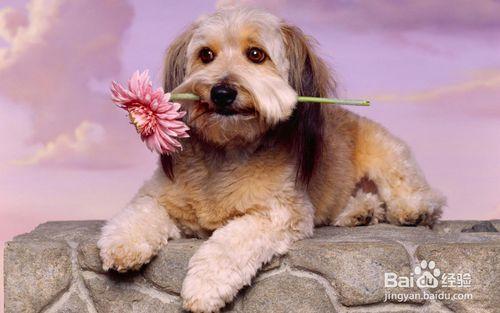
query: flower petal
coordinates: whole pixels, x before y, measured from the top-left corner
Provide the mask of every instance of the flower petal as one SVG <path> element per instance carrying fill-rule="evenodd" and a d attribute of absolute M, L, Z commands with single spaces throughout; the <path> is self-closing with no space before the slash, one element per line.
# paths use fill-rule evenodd
<path fill-rule="evenodd" d="M 182 148 L 181 143 L 174 138 L 186 138 L 190 136 L 186 133 L 190 128 L 180 119 L 185 116 L 186 112 L 180 110 L 181 104 L 169 101 L 172 94 L 165 93 L 162 87 L 153 90 L 147 69 L 141 73 L 137 70 L 128 81 L 127 88 L 114 81 L 111 84 L 111 99 L 118 106 L 128 111 L 130 119 L 135 126 L 142 139 L 150 150 L 161 154 L 165 153 L 170 154 Z"/>

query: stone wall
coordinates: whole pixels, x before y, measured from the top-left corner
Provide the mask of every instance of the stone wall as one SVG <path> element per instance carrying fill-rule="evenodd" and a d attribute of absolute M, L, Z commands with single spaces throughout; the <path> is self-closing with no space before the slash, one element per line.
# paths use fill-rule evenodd
<path fill-rule="evenodd" d="M 353 228 L 324 227 L 316 229 L 314 238 L 297 242 L 288 254 L 267 264 L 252 284 L 241 292 L 236 301 L 225 308 L 226 312 L 447 312 L 500 312 L 500 232 L 500 221 L 483 222 L 471 221 L 440 222 L 433 230 L 422 227 L 399 227 L 383 224 L 374 226 Z M 127 274 L 109 274 L 102 271 L 96 243 L 102 221 L 80 221 L 76 222 L 51 222 L 40 225 L 31 233 L 18 236 L 5 247 L 5 313 L 58 312 L 92 313 L 97 312 L 181 312 L 179 292 L 189 259 L 203 241 L 192 239 L 172 240 L 152 262 L 139 272 Z M 439 284 L 436 288 L 400 287 L 384 287 L 384 273 L 394 273 L 401 277 L 411 277 L 415 267 L 421 265 L 423 272 L 439 269 Z M 460 285 L 446 286 L 442 279 L 444 275 L 469 274 L 471 279 Z M 404 303 L 394 299 L 384 302 L 386 293 L 409 297 Z M 424 299 L 424 294 L 448 294 L 450 299 Z M 434 261 L 435 269 L 429 261 L 426 269 L 421 260 Z M 470 294 L 473 299 L 456 299 L 469 296 L 463 294 Z"/>

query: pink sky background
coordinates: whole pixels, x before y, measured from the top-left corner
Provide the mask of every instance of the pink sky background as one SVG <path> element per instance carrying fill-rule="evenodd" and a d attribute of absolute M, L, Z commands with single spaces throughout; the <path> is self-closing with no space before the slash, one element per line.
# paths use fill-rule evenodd
<path fill-rule="evenodd" d="M 155 167 L 155 156 L 146 149 L 122 112 L 110 103 L 108 88 L 111 80 L 125 81 L 135 69 L 150 69 L 156 85 L 161 83 L 162 56 L 170 41 L 198 16 L 214 11 L 216 1 L 112 0 L 1 0 L 0 8 L 0 245 L 17 234 L 29 231 L 38 224 L 49 220 L 108 219 L 125 204 Z M 315 37 L 320 42 L 320 52 L 331 65 L 340 84 L 339 93 L 343 97 L 372 99 L 372 107 L 355 109 L 358 113 L 377 120 L 410 144 L 429 181 L 447 195 L 449 205 L 444 214 L 445 219 L 485 219 L 500 218 L 500 1 L 486 0 L 340 1 L 258 0 L 249 2 L 266 7 Z"/>

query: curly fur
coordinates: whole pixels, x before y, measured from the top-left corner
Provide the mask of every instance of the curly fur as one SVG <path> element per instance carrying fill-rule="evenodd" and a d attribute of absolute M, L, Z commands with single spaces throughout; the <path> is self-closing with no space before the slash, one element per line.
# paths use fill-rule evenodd
<path fill-rule="evenodd" d="M 98 243 L 104 268 L 121 271 L 134 270 L 148 262 L 169 239 L 184 236 L 195 236 L 207 239 L 191 259 L 182 290 L 185 308 L 194 312 L 216 312 L 233 299 L 242 287 L 249 284 L 261 266 L 274 256 L 285 253 L 293 242 L 312 235 L 314 225 L 358 226 L 386 221 L 398 225 L 432 225 L 441 213 L 445 198 L 429 186 L 406 145 L 378 124 L 338 107 L 307 103 L 296 104 L 296 95 L 330 96 L 335 94 L 335 83 L 325 62 L 315 53 L 315 43 L 298 29 L 263 11 L 245 8 L 231 8 L 220 10 L 197 21 L 171 44 L 166 56 L 165 75 L 165 89 L 180 92 L 193 92 L 201 96 L 201 102 L 186 101 L 183 106 L 187 113 L 186 120 L 191 129 L 191 138 L 184 142 L 184 150 L 174 157 L 162 156 L 159 168 L 123 211 L 105 225 Z M 209 96 L 212 86 L 221 82 L 231 84 L 239 91 L 233 106 L 240 114 L 226 116 L 215 113 Z M 245 52 L 251 47 L 258 47 L 267 53 L 268 58 L 261 64 L 250 63 Z M 211 48 L 217 57 L 209 64 L 201 63 L 198 56 L 200 49 Z M 361 188 L 361 182 L 368 182 L 376 186 L 370 190 Z"/>

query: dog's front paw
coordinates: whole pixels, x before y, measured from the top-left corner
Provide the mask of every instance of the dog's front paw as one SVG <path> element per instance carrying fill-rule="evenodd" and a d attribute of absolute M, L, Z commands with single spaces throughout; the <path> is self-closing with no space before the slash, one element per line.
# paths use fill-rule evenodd
<path fill-rule="evenodd" d="M 218 312 L 225 305 L 224 288 L 226 293 L 232 287 L 219 285 L 209 278 L 202 272 L 198 272 L 192 271 L 195 273 L 188 274 L 184 280 L 181 295 L 183 299 L 183 308 L 195 313 L 203 313 Z"/>
<path fill-rule="evenodd" d="M 181 293 L 184 309 L 197 313 L 204 313 L 217 312 L 233 299 L 241 287 L 250 282 L 243 278 L 240 272 L 232 268 L 227 262 L 223 262 L 221 257 L 213 254 L 211 249 L 203 249 L 203 247 L 190 259 L 190 266 L 182 287 Z M 248 280 L 251 280 L 249 275 Z"/>
<path fill-rule="evenodd" d="M 137 270 L 144 264 L 149 262 L 156 252 L 150 244 L 143 240 L 136 238 L 132 238 L 126 235 L 108 234 L 104 233 L 99 240 L 97 244 L 100 250 L 100 255 L 103 265 L 103 269 L 106 271 L 110 269 L 113 269 L 120 272 L 125 272 L 129 270 Z"/>

